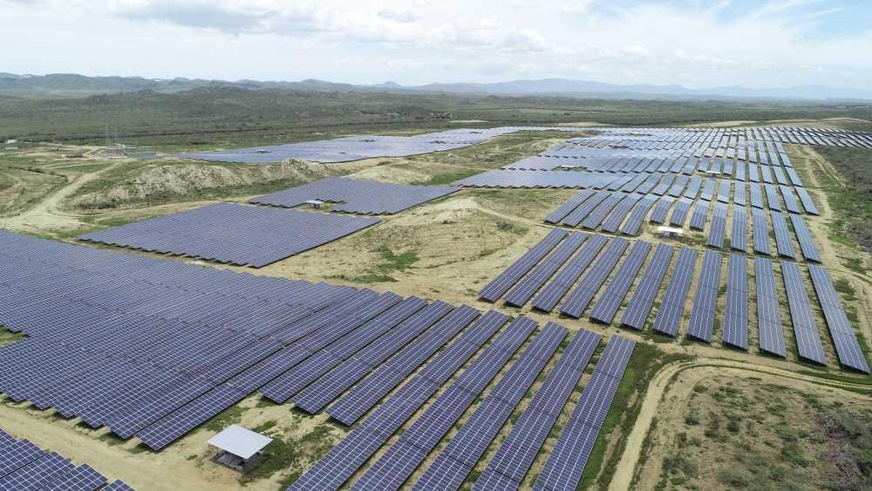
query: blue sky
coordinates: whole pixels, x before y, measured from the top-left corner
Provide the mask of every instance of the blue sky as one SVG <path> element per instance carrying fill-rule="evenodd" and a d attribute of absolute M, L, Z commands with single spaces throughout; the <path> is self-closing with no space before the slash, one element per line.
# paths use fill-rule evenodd
<path fill-rule="evenodd" d="M 872 2 L 857 0 L 620 0 L 446 0 L 436 1 L 413 0 L 0 0 L 0 71 L 23 73 L 75 72 L 90 75 L 138 75 L 157 78 L 186 77 L 232 79 L 295 80 L 313 78 L 352 83 L 378 83 L 391 80 L 406 84 L 437 82 L 487 82 L 555 77 L 625 84 L 677 84 L 697 88 L 737 85 L 758 88 L 818 85 L 872 89 Z"/>

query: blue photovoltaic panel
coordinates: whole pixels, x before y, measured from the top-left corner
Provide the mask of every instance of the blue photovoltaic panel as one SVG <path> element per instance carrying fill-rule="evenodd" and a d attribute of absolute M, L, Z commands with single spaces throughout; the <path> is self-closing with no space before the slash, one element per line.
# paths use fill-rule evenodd
<path fill-rule="evenodd" d="M 791 186 L 782 185 L 780 188 L 781 194 L 783 198 L 785 207 L 789 213 L 802 213 L 802 209 L 793 192 Z"/>
<path fill-rule="evenodd" d="M 597 256 L 608 241 L 607 237 L 599 234 L 593 236 L 581 247 L 579 251 L 539 294 L 534 300 L 532 306 L 538 310 L 550 312 L 569 290 L 588 266 Z"/>
<path fill-rule="evenodd" d="M 764 209 L 764 204 L 762 190 L 759 184 L 755 183 L 750 183 L 750 194 L 751 206 L 755 208 Z"/>
<path fill-rule="evenodd" d="M 587 238 L 587 234 L 581 233 L 573 233 L 557 246 L 550 255 L 542 260 L 525 278 L 518 282 L 512 290 L 506 295 L 505 300 L 507 304 L 520 307 L 526 304 L 529 300 L 576 251 Z"/>
<path fill-rule="evenodd" d="M 378 223 L 377 218 L 346 216 L 323 213 L 258 207 L 229 203 L 219 203 L 83 235 L 78 239 L 154 252 L 182 255 L 255 267 L 261 267 L 330 242 Z"/>
<path fill-rule="evenodd" d="M 662 224 L 666 221 L 667 214 L 675 201 L 676 200 L 670 197 L 660 197 L 649 219 L 649 222 Z"/>
<path fill-rule="evenodd" d="M 721 254 L 711 251 L 705 251 L 702 267 L 692 308 L 689 321 L 687 335 L 696 339 L 707 342 L 711 342 L 713 332 L 716 309 L 716 304 L 720 280 L 720 271 L 722 258 Z"/>
<path fill-rule="evenodd" d="M 101 474 L 86 464 L 77 467 L 64 476 L 57 479 L 50 483 L 46 489 L 49 491 L 92 491 L 98 489 L 106 483 L 107 479 Z"/>
<path fill-rule="evenodd" d="M 546 237 L 500 274 L 479 292 L 479 297 L 490 302 L 494 302 L 504 294 L 522 277 L 528 272 L 560 242 L 568 233 L 562 230 L 556 229 L 552 229 Z"/>
<path fill-rule="evenodd" d="M 582 223 L 596 209 L 603 203 L 609 204 L 608 199 L 614 197 L 613 193 L 606 191 L 600 191 L 596 193 L 570 213 L 564 218 L 562 223 L 567 226 L 575 227 Z"/>
<path fill-rule="evenodd" d="M 779 309 L 780 302 L 777 292 L 773 264 L 769 259 L 761 258 L 755 258 L 755 274 L 757 315 L 759 334 L 759 344 L 761 351 L 786 358 L 786 350 L 784 338 L 784 330 Z"/>
<path fill-rule="evenodd" d="M 857 371 L 868 374 L 870 370 L 855 333 L 848 320 L 829 275 L 826 270 L 817 265 L 809 265 L 809 271 L 816 294 L 826 322 L 835 346 L 837 355 L 842 366 Z"/>
<path fill-rule="evenodd" d="M 622 199 L 603 222 L 601 227 L 604 232 L 615 233 L 627 217 L 630 210 L 640 199 L 640 196 L 636 194 L 629 194 Z"/>
<path fill-rule="evenodd" d="M 353 484 L 352 489 L 364 490 L 369 489 L 397 489 L 402 485 L 474 401 L 536 327 L 536 323 L 520 316 L 513 322 L 461 374 L 449 388 L 432 403 L 427 409 L 373 465 Z"/>
<path fill-rule="evenodd" d="M 743 350 L 748 350 L 748 303 L 747 280 L 747 263 L 744 256 L 734 253 L 729 256 L 727 285 L 722 338 L 723 343 Z"/>
<path fill-rule="evenodd" d="M 704 229 L 710 205 L 709 201 L 700 200 L 695 204 L 689 225 L 691 229 L 700 230 L 700 231 Z"/>
<path fill-rule="evenodd" d="M 819 215 L 819 212 L 813 200 L 808 192 L 805 188 L 800 187 L 796 187 L 795 190 L 806 213 L 814 215 Z"/>
<path fill-rule="evenodd" d="M 661 305 L 653 324 L 653 330 L 673 337 L 678 334 L 681 319 L 689 292 L 698 253 L 693 249 L 683 247 L 680 253 L 670 281 L 662 300 Z"/>
<path fill-rule="evenodd" d="M 827 364 L 819 332 L 815 323 L 807 292 L 798 265 L 792 262 L 782 261 L 781 268 L 794 332 L 800 357 L 806 360 L 823 365 Z"/>
<path fill-rule="evenodd" d="M 543 219 L 547 223 L 554 224 L 559 223 L 571 212 L 595 193 L 592 189 L 586 189 L 581 191 Z"/>
<path fill-rule="evenodd" d="M 746 252 L 747 248 L 747 217 L 746 207 L 734 204 L 732 208 L 732 228 L 730 240 L 730 245 L 731 249 Z"/>
<path fill-rule="evenodd" d="M 619 193 L 610 193 L 610 195 L 588 214 L 581 223 L 582 227 L 593 230 L 598 228 L 606 217 L 618 204 L 622 200 L 622 195 Z"/>
<path fill-rule="evenodd" d="M 561 308 L 561 313 L 575 318 L 579 318 L 620 259 L 629 244 L 627 240 L 620 238 L 614 238 L 610 243 L 600 258 L 582 278 L 578 286 L 571 293 Z"/>
<path fill-rule="evenodd" d="M 779 256 L 793 259 L 795 258 L 786 221 L 783 214 L 777 211 L 771 211 L 771 217 L 773 229 L 775 234 L 776 246 L 777 252 Z"/>
<path fill-rule="evenodd" d="M 752 220 L 752 226 L 753 248 L 754 252 L 767 255 L 771 255 L 771 251 L 769 239 L 768 225 L 765 213 L 762 209 L 755 208 L 751 208 Z"/>
<path fill-rule="evenodd" d="M 718 190 L 717 201 L 723 203 L 727 203 L 730 201 L 731 187 L 731 181 L 725 179 L 720 181 L 720 185 Z"/>
<path fill-rule="evenodd" d="M 606 324 L 610 324 L 622 303 L 640 270 L 652 247 L 648 242 L 639 241 L 633 245 L 630 252 L 599 300 L 592 309 L 590 315 L 590 319 Z"/>
<path fill-rule="evenodd" d="M 523 413 L 514 425 L 511 432 L 501 444 L 482 475 L 492 472 L 506 478 L 517 487 L 521 482 L 534 461 L 541 447 L 572 393 L 600 340 L 600 336 L 589 331 L 580 330 L 573 338 Z M 493 489 L 489 486 L 490 480 L 479 478 L 474 489 Z M 507 483 L 504 478 L 495 481 Z"/>
<path fill-rule="evenodd" d="M 621 228 L 621 232 L 628 235 L 637 235 L 646 216 L 656 200 L 653 196 L 644 196 L 633 208 L 628 219 Z"/>
<path fill-rule="evenodd" d="M 676 201 L 675 207 L 669 221 L 671 226 L 679 227 L 683 227 L 687 219 L 690 208 L 692 204 L 692 200 L 687 198 L 681 198 Z"/>
<path fill-rule="evenodd" d="M 770 184 L 765 184 L 763 185 L 766 195 L 767 203 L 770 210 L 778 211 L 782 211 L 782 209 L 778 195 L 777 189 L 774 185 Z"/>
<path fill-rule="evenodd" d="M 442 319 L 432 330 L 433 334 L 417 340 L 353 388 L 344 396 L 328 408 L 327 412 L 335 419 L 347 425 L 351 425 L 372 408 L 386 395 L 417 369 L 459 331 L 478 316 L 478 312 L 468 307 L 462 307 Z M 463 346 L 453 343 L 435 358 L 427 367 L 437 367 L 445 373 L 449 373 L 456 363 L 473 354 L 469 352 L 469 347 L 479 343 L 483 343 L 507 321 L 509 317 L 491 310 L 482 317 L 460 336 L 462 340 L 469 340 Z"/>
<path fill-rule="evenodd" d="M 0 479 L 0 489 L 12 491 L 38 491 L 46 489 L 51 482 L 74 470 L 74 465 L 57 453 L 48 453 L 7 475 Z"/>
<path fill-rule="evenodd" d="M 590 381 L 583 391 L 578 402 L 535 483 L 534 489 L 561 491 L 571 491 L 576 489 L 610 407 L 636 343 L 616 336 L 612 336 L 597 365 Z"/>
<path fill-rule="evenodd" d="M 733 198 L 733 202 L 737 205 L 745 206 L 747 205 L 746 192 L 745 186 L 743 182 L 737 181 Z"/>
<path fill-rule="evenodd" d="M 718 249 L 722 248 L 726 237 L 726 226 L 728 210 L 727 204 L 719 202 L 715 204 L 714 214 L 711 221 L 707 238 L 707 246 L 718 248 Z"/>
<path fill-rule="evenodd" d="M 638 330 L 643 330 L 654 301 L 662 283 L 673 254 L 673 248 L 667 244 L 658 244 L 650 263 L 621 318 L 621 324 Z"/>
<path fill-rule="evenodd" d="M 437 489 L 447 490 L 459 488 L 482 456 L 523 397 L 567 334 L 568 330 L 553 323 L 548 323 L 509 369 L 485 399 L 461 427 L 414 486 L 414 489 L 424 490 Z"/>
<path fill-rule="evenodd" d="M 791 222 L 798 241 L 800 246 L 801 251 L 806 260 L 819 263 L 823 261 L 818 251 L 810 231 L 803 218 L 798 215 L 790 214 Z"/>

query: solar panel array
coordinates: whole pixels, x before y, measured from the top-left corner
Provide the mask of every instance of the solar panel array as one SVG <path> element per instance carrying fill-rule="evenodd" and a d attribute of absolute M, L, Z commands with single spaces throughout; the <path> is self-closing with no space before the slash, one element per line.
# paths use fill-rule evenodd
<path fill-rule="evenodd" d="M 750 347 L 750 300 L 747 281 L 750 276 L 746 255 L 730 253 L 726 274 L 722 276 L 723 254 L 713 250 L 705 250 L 700 267 L 696 267 L 699 251 L 682 246 L 676 260 L 673 245 L 659 244 L 655 249 L 650 243 L 638 240 L 631 242 L 624 238 L 554 229 L 539 243 L 481 290 L 481 299 L 492 302 L 503 299 L 507 305 L 543 312 L 557 311 L 564 316 L 579 318 L 586 314 L 591 321 L 610 325 L 617 319 L 621 326 L 642 331 L 651 320 L 652 331 L 672 337 L 677 337 L 685 324 L 687 336 L 711 344 L 719 330 L 720 340 L 724 345 L 748 351 Z M 758 342 L 761 352 L 787 357 L 776 282 L 770 259 L 759 258 L 755 263 Z M 826 365 L 826 358 L 807 295 L 801 280 L 801 271 L 797 263 L 786 263 L 785 288 L 791 310 L 800 358 Z M 828 294 L 832 307 L 827 318 L 833 342 L 843 353 L 842 367 L 863 371 L 865 359 L 853 345 L 853 329 L 847 321 L 837 296 Z M 723 315 L 719 314 L 719 299 L 723 296 Z M 810 271 L 825 271 L 816 265 L 810 265 Z M 823 291 L 828 292 L 827 282 L 820 279 Z"/>
<path fill-rule="evenodd" d="M 601 336 L 582 329 L 576 334 L 512 428 L 511 432 L 499 446 L 473 488 L 476 491 L 496 489 L 501 490 L 517 489 L 521 484 L 567 402 L 574 391 L 600 340 Z"/>
<path fill-rule="evenodd" d="M 220 162 L 254 164 L 261 164 L 278 162 L 290 159 L 299 159 L 325 163 L 336 162 L 346 162 L 378 157 L 401 157 L 456 149 L 478 144 L 501 135 L 522 131 L 552 131 L 575 132 L 584 129 L 573 127 L 517 127 L 470 129 L 462 128 L 410 136 L 359 135 L 334 139 L 278 145 L 274 145 L 181 154 L 176 157 Z"/>
<path fill-rule="evenodd" d="M 100 489 L 107 489 L 107 478 L 86 464 L 76 465 L 69 460 L 54 452 L 43 451 L 26 439 L 16 439 L 0 428 L 0 489 L 13 491 L 92 491 Z M 131 490 L 133 489 L 120 481 L 115 482 Z"/>
<path fill-rule="evenodd" d="M 310 200 L 339 203 L 330 210 L 362 214 L 393 214 L 418 205 L 453 193 L 459 190 L 455 187 L 439 186 L 420 186 L 359 180 L 340 177 L 332 177 L 251 199 L 251 203 L 290 208 L 301 205 Z"/>
<path fill-rule="evenodd" d="M 292 485 L 289 490 L 334 490 L 346 486 L 352 489 L 397 489 L 402 488 L 417 469 L 425 465 L 419 479 L 410 486 L 416 489 L 459 489 L 477 465 L 568 334 L 564 328 L 550 322 L 538 332 L 494 384 L 494 379 L 534 330 L 536 323 L 521 316 L 503 329 L 457 377 L 432 375 L 444 372 L 429 369 L 441 359 L 451 360 L 452 373 L 469 359 L 470 355 L 456 356 L 450 353 L 442 353 L 390 397 Z M 475 489 L 517 489 L 569 399 L 602 337 L 581 329 L 568 344 L 491 460 L 485 473 L 478 477 Z M 598 363 L 594 375 L 571 416 L 579 421 L 578 432 L 565 427 L 558 441 L 596 438 L 629 360 L 634 343 L 613 335 Z M 466 420 L 429 463 L 424 464 L 451 429 L 468 412 Z M 390 440 L 390 444 L 355 482 L 346 483 Z M 459 339 L 445 350 L 465 350 L 466 342 Z M 488 329 L 488 337 L 508 320 L 504 315 L 494 329 Z M 470 407 L 487 388 L 486 395 L 472 412 Z M 419 413 L 410 425 L 403 427 L 415 413 Z M 390 438 L 402 428 L 398 438 Z M 451 383 L 439 390 L 451 378 Z"/>
<path fill-rule="evenodd" d="M 54 408 L 63 418 L 77 416 L 94 428 L 106 425 L 120 437 L 135 436 L 152 449 L 162 448 L 257 390 L 277 400 L 300 397 L 314 412 L 326 407 L 335 418 L 351 423 L 377 405 L 383 397 L 437 352 L 439 356 L 422 372 L 429 385 L 454 373 L 508 318 L 503 314 L 487 313 L 446 350 L 442 348 L 480 315 L 475 309 L 373 291 L 256 276 L 54 242 L 0 232 L 0 251 L 5 259 L 0 268 L 0 323 L 13 330 L 27 332 L 28 338 L 0 348 L 0 363 L 11 368 L 0 373 L 0 390 L 14 401 L 28 400 L 39 409 Z"/>
<path fill-rule="evenodd" d="M 816 295 L 836 350 L 837 355 L 842 366 L 863 373 L 870 373 L 870 369 L 854 332 L 850 324 L 828 273 L 822 267 L 815 265 L 809 265 L 809 272 Z"/>
<path fill-rule="evenodd" d="M 344 216 L 322 213 L 248 206 L 230 203 L 219 203 L 83 235 L 78 239 L 165 254 L 180 255 L 254 267 L 261 267 L 330 242 L 378 223 L 379 219 L 368 217 Z"/>
<path fill-rule="evenodd" d="M 575 490 L 580 482 L 584 469 L 590 456 L 635 346 L 635 342 L 616 336 L 612 336 L 595 368 L 593 376 L 585 387 L 567 423 L 563 428 L 548 459 L 535 482 L 534 489 L 554 491 Z"/>

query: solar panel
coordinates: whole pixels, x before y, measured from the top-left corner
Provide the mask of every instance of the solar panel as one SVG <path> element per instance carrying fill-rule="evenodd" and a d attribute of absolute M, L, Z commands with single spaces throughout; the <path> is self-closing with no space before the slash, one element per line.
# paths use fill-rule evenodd
<path fill-rule="evenodd" d="M 796 187 L 795 190 L 806 213 L 814 215 L 819 215 L 819 212 L 812 198 L 806 189 L 801 187 Z"/>
<path fill-rule="evenodd" d="M 548 312 L 552 310 L 568 291 L 588 266 L 596 257 L 608 241 L 608 237 L 601 235 L 593 235 L 580 249 L 579 251 L 539 294 L 532 303 L 535 309 Z"/>
<path fill-rule="evenodd" d="M 549 256 L 545 258 L 532 270 L 530 274 L 516 284 L 514 288 L 506 295 L 505 300 L 507 304 L 520 307 L 527 303 L 530 299 L 578 249 L 587 238 L 587 234 L 581 233 L 573 233 L 557 246 Z"/>
<path fill-rule="evenodd" d="M 601 227 L 604 232 L 615 233 L 627 217 L 632 207 L 640 200 L 640 196 L 635 194 L 629 194 L 624 197 L 612 211 L 609 215 L 603 222 Z"/>
<path fill-rule="evenodd" d="M 48 484 L 47 491 L 92 491 L 98 489 L 106 483 L 107 479 L 101 474 L 86 464 L 77 467 L 64 476 L 57 479 Z"/>
<path fill-rule="evenodd" d="M 628 235 L 637 235 L 646 216 L 656 200 L 653 196 L 644 196 L 633 208 L 628 219 L 621 229 L 621 232 Z"/>
<path fill-rule="evenodd" d="M 815 291 L 830 333 L 835 345 L 837 355 L 842 366 L 860 372 L 868 374 L 870 370 L 864 354 L 860 346 L 855 333 L 848 320 L 831 279 L 826 270 L 817 265 L 809 265 L 809 271 Z"/>
<path fill-rule="evenodd" d="M 747 213 L 745 207 L 734 204 L 732 208 L 732 230 L 730 239 L 731 243 L 731 249 L 746 252 L 747 248 L 747 224 L 746 219 Z"/>
<path fill-rule="evenodd" d="M 715 205 L 714 213 L 712 219 L 709 229 L 709 233 L 707 237 L 707 245 L 711 247 L 722 248 L 726 235 L 726 226 L 728 209 L 726 204 L 718 202 Z"/>
<path fill-rule="evenodd" d="M 609 409 L 634 347 L 635 343 L 616 336 L 612 336 L 594 372 L 592 379 L 584 389 L 569 421 L 561 433 L 534 486 L 535 489 L 565 490 L 573 490 L 577 487 Z"/>
<path fill-rule="evenodd" d="M 0 489 L 20 491 L 36 491 L 44 489 L 53 481 L 72 471 L 75 466 L 55 452 L 47 454 L 0 478 Z"/>
<path fill-rule="evenodd" d="M 708 215 L 708 211 L 711 203 L 707 201 L 700 200 L 695 204 L 689 225 L 691 229 L 698 230 L 704 230 L 706 219 Z"/>
<path fill-rule="evenodd" d="M 512 355 L 532 332 L 537 324 L 521 316 L 510 324 L 502 334 L 477 357 L 467 369 L 463 371 L 453 385 L 437 398 L 413 424 L 403 432 L 398 441 L 389 447 L 385 454 L 372 465 L 351 488 L 353 489 L 372 489 L 376 487 L 400 487 L 423 461 L 427 455 L 454 425 L 488 383 L 492 380 Z"/>
<path fill-rule="evenodd" d="M 676 203 L 675 208 L 670 218 L 670 226 L 683 227 L 688 215 L 692 201 L 692 200 L 685 198 L 680 198 Z"/>
<path fill-rule="evenodd" d="M 755 274 L 757 315 L 759 334 L 759 344 L 761 351 L 786 358 L 786 351 L 783 328 L 779 307 L 780 302 L 777 292 L 773 264 L 769 259 L 761 258 L 755 258 Z"/>
<path fill-rule="evenodd" d="M 255 267 L 261 267 L 338 239 L 381 222 L 377 218 L 348 216 L 284 209 L 270 209 L 230 203 L 219 203 L 79 236 L 80 240 L 102 243 L 166 254 L 176 254 Z"/>
<path fill-rule="evenodd" d="M 569 234 L 563 230 L 553 229 L 535 246 L 528 251 L 487 285 L 479 292 L 479 297 L 490 302 L 494 302 L 504 294 L 522 277 L 528 272 L 560 242 L 560 241 Z"/>
<path fill-rule="evenodd" d="M 678 332 L 681 318 L 689 292 L 698 252 L 684 246 L 680 252 L 672 277 L 662 300 L 661 305 L 653 324 L 654 331 L 674 337 Z"/>
<path fill-rule="evenodd" d="M 792 187 L 783 185 L 779 186 L 784 203 L 786 209 L 791 213 L 802 213 L 802 209 L 794 194 L 793 195 Z"/>
<path fill-rule="evenodd" d="M 786 221 L 782 213 L 775 211 L 771 211 L 771 218 L 775 236 L 777 252 L 779 256 L 792 259 L 795 258 Z"/>
<path fill-rule="evenodd" d="M 814 320 L 807 292 L 798 265 L 792 262 L 782 261 L 781 268 L 794 332 L 800 357 L 806 360 L 822 365 L 827 365 L 827 360 L 823 350 L 821 339 Z"/>
<path fill-rule="evenodd" d="M 670 197 L 661 197 L 658 201 L 653 211 L 649 220 L 650 222 L 662 224 L 666 221 L 666 217 L 675 200 Z"/>
<path fill-rule="evenodd" d="M 706 342 L 711 342 L 713 332 L 717 299 L 719 287 L 722 255 L 712 251 L 706 251 L 703 258 L 702 268 L 690 316 L 687 334 L 691 337 Z"/>
<path fill-rule="evenodd" d="M 459 309 L 448 315 L 433 328 L 434 336 L 417 340 L 391 360 L 381 367 L 328 408 L 327 412 L 335 419 L 347 425 L 354 423 L 428 359 L 461 329 L 469 324 L 479 313 L 468 307 L 464 310 Z M 465 331 L 457 342 L 450 345 L 436 356 L 428 366 L 438 368 L 430 368 L 423 376 L 433 376 L 433 372 L 452 373 L 475 351 L 470 351 L 476 346 L 480 346 L 509 319 L 506 315 L 491 311 L 487 313 Z"/>
<path fill-rule="evenodd" d="M 807 261 L 811 261 L 819 263 L 823 261 L 818 251 L 811 233 L 802 217 L 798 215 L 791 214 L 790 217 L 791 223 L 799 243 L 801 252 Z"/>
<path fill-rule="evenodd" d="M 748 304 L 747 281 L 747 263 L 745 257 L 734 253 L 729 256 L 728 272 L 722 340 L 724 344 L 744 350 L 748 350 Z"/>
<path fill-rule="evenodd" d="M 516 483 L 520 483 L 531 466 L 542 445 L 575 388 L 583 372 L 600 340 L 600 336 L 588 331 L 580 330 L 573 338 L 533 398 L 491 460 L 483 476 L 490 471 L 497 473 Z M 474 489 L 488 489 L 487 482 L 479 478 Z"/>
<path fill-rule="evenodd" d="M 590 319 L 606 324 L 610 324 L 640 270 L 652 247 L 648 242 L 639 241 L 633 245 L 630 252 L 599 300 L 594 306 L 590 314 Z"/>
<path fill-rule="evenodd" d="M 565 328 L 549 322 L 542 330 L 509 369 L 475 411 L 456 433 L 415 485 L 413 489 L 458 489 L 478 462 L 524 395 L 533 383 L 568 332 Z"/>
<path fill-rule="evenodd" d="M 598 261 L 593 265 L 588 273 L 582 277 L 579 284 L 572 292 L 562 306 L 561 313 L 575 318 L 579 318 L 620 259 L 629 244 L 627 240 L 620 238 L 615 238 L 610 243 Z"/>
<path fill-rule="evenodd" d="M 769 240 L 768 224 L 766 218 L 766 216 L 762 209 L 755 208 L 751 208 L 752 222 L 753 249 L 755 253 L 769 255 L 771 252 Z"/>
<path fill-rule="evenodd" d="M 570 213 L 581 204 L 593 195 L 595 191 L 591 189 L 586 189 L 581 191 L 547 216 L 544 219 L 546 223 L 555 224 L 559 223 Z"/>
<path fill-rule="evenodd" d="M 621 324 L 638 330 L 642 330 L 650 312 L 655 298 L 659 290 L 672 257 L 673 253 L 672 247 L 666 244 L 659 244 L 633 296 L 623 314 L 621 320 Z"/>

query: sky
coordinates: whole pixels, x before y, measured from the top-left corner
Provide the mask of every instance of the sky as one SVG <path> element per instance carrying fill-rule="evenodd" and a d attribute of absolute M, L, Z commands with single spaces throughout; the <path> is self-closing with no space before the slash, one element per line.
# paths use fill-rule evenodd
<path fill-rule="evenodd" d="M 361 84 L 395 81 L 407 86 L 439 82 L 493 82 L 523 79 L 562 78 L 622 84 L 675 84 L 693 88 L 732 86 L 764 88 L 822 85 L 872 90 L 872 0 L 354 0 L 0 0 L 0 72 L 40 74 L 75 73 L 92 76 L 122 75 L 155 78 L 185 77 L 230 80 L 291 80 L 314 79 Z"/>

